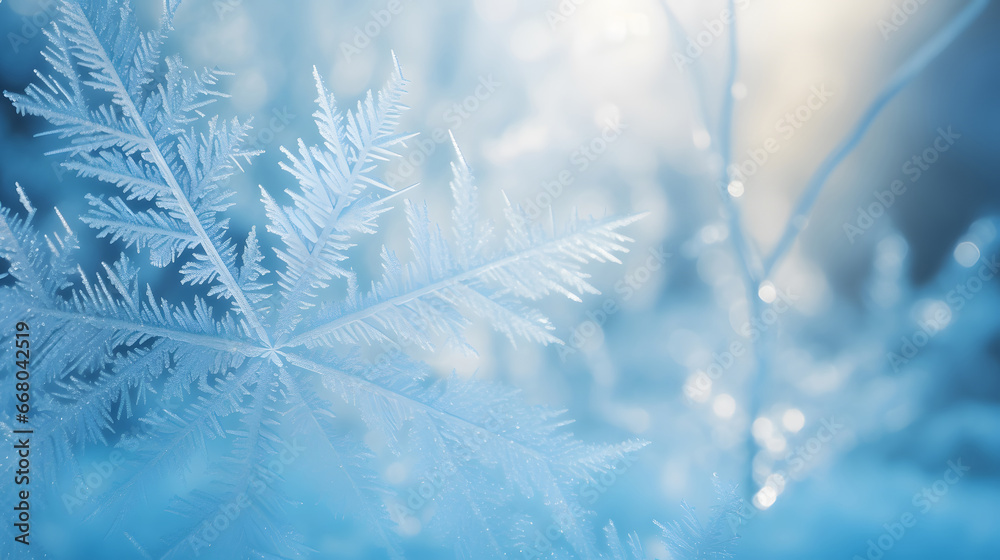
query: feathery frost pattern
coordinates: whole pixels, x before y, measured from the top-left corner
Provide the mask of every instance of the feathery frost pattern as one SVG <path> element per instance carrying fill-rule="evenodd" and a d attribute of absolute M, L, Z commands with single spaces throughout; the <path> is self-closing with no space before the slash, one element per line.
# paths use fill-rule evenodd
<path fill-rule="evenodd" d="M 141 32 L 128 0 L 65 1 L 49 30 L 45 58 L 52 67 L 22 94 L 6 93 L 20 114 L 42 117 L 65 144 L 66 168 L 108 184 L 108 193 L 85 195 L 91 208 L 81 220 L 114 246 L 140 254 L 93 268 L 76 260 L 77 227 L 61 217 L 62 232 L 46 235 L 36 229 L 36 212 L 19 186 L 24 212 L 0 209 L 0 255 L 10 266 L 0 292 L 0 328 L 9 333 L 16 321 L 30 322 L 39 357 L 33 364 L 38 396 L 32 420 L 41 465 L 54 479 L 97 446 L 124 450 L 125 460 L 106 490 L 90 499 L 63 504 L 158 558 L 297 558 L 315 554 L 285 521 L 289 508 L 303 507 L 291 474 L 310 476 L 309 497 L 328 497 L 325 526 L 349 520 L 394 559 L 404 557 L 407 543 L 399 528 L 417 526 L 452 543 L 457 554 L 481 559 L 515 553 L 502 529 L 517 504 L 529 504 L 541 523 L 556 517 L 576 558 L 601 557 L 587 519 L 573 515 L 577 487 L 645 444 L 635 440 L 611 446 L 584 444 L 567 433 L 562 413 L 530 406 L 513 390 L 472 379 L 437 379 L 428 367 L 404 353 L 407 347 L 433 349 L 443 342 L 472 350 L 462 333 L 474 321 L 485 321 L 512 341 L 560 343 L 536 302 L 545 296 L 597 293 L 582 266 L 592 262 L 616 262 L 630 240 L 620 231 L 639 217 L 573 221 L 560 227 L 531 224 L 518 207 L 507 206 L 508 229 L 500 236 L 478 216 L 479 195 L 468 162 L 458 153 L 451 188 L 455 203 L 450 231 L 430 222 L 426 205 L 405 201 L 410 259 L 383 247 L 381 277 L 363 290 L 346 254 L 362 236 L 376 232 L 379 218 L 404 191 L 395 191 L 378 178 L 380 169 L 412 135 L 397 132 L 406 82 L 397 63 L 387 85 L 344 113 L 316 71 L 318 146 L 300 140 L 283 165 L 294 180 L 281 201 L 265 186 L 259 191 L 268 222 L 233 240 L 226 215 L 235 197 L 226 179 L 257 154 L 247 146 L 249 122 L 209 115 L 222 72 L 189 70 L 177 56 L 163 56 L 160 49 L 178 3 L 167 0 L 158 30 Z M 415 473 L 446 467 L 447 476 L 430 509 L 406 512 L 405 495 L 380 477 L 378 454 L 412 457 Z M 185 299 L 159 297 L 141 280 L 174 263 L 189 291 Z M 132 517 L 164 530 L 139 543 Z M 263 264 L 272 248 L 281 267 L 271 271 Z M 236 507 L 223 531 L 212 520 Z M 10 484 L 12 463 L 3 461 L 4 485 Z M 170 515 L 157 517 L 168 501 Z"/>
<path fill-rule="evenodd" d="M 735 531 L 744 518 L 744 502 L 735 485 L 722 482 L 716 475 L 714 479 L 716 502 L 707 523 L 702 523 L 692 506 L 681 503 L 684 514 L 683 519 L 665 524 L 656 523 L 662 532 L 662 543 L 670 554 L 668 560 L 723 560 L 736 557 L 734 553 L 739 536 Z M 604 538 L 607 551 L 602 554 L 601 560 L 649 560 L 638 533 L 629 533 L 623 541 L 613 521 L 604 526 Z M 569 560 L 573 555 L 567 552 L 558 554 L 553 557 Z"/>
<path fill-rule="evenodd" d="M 718 502 L 712 509 L 712 513 L 707 523 L 702 523 L 691 506 L 682 504 L 685 514 L 682 520 L 669 523 L 665 525 L 657 523 L 662 531 L 665 543 L 673 558 L 680 560 L 721 560 L 735 557 L 733 551 L 739 537 L 733 529 L 742 522 L 744 504 L 736 486 L 723 483 L 716 478 L 715 483 L 716 496 Z"/>
<path fill-rule="evenodd" d="M 717 503 L 713 506 L 708 522 L 703 524 L 696 514 L 695 509 L 685 503 L 681 504 L 684 514 L 683 519 L 665 524 L 655 523 L 662 531 L 662 543 L 669 553 L 668 560 L 722 560 L 735 558 L 734 552 L 739 536 L 735 531 L 745 517 L 745 504 L 738 491 L 737 486 L 722 482 L 716 475 L 714 482 Z M 645 551 L 638 533 L 629 533 L 623 541 L 614 522 L 609 521 L 603 530 L 606 549 L 599 557 L 603 560 L 652 560 Z M 569 560 L 576 557 L 569 551 L 555 551 L 549 557 L 560 560 Z M 543 548 L 536 542 L 536 550 Z M 536 553 L 535 557 L 546 557 Z"/>

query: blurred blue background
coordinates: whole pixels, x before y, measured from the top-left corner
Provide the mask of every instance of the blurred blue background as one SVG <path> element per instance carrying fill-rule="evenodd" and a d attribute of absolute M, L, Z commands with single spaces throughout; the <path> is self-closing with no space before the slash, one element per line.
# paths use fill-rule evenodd
<path fill-rule="evenodd" d="M 450 210 L 448 183 L 453 150 L 435 131 L 451 129 L 477 176 L 485 207 L 501 222 L 504 197 L 540 215 L 650 213 L 629 231 L 636 242 L 624 264 L 598 267 L 594 281 L 604 295 L 545 302 L 566 348 L 517 346 L 483 326 L 469 334 L 479 356 L 446 352 L 423 357 L 441 371 L 499 380 L 523 390 L 531 401 L 569 410 L 577 436 L 593 442 L 638 437 L 652 442 L 631 465 L 617 470 L 592 507 L 624 531 L 638 531 L 653 557 L 667 558 L 652 521 L 678 519 L 682 499 L 704 516 L 713 502 L 712 473 L 750 488 L 759 512 L 742 527 L 738 559 L 862 558 L 909 511 L 917 524 L 893 543 L 885 558 L 997 558 L 1000 545 L 1000 278 L 976 282 L 1000 251 L 996 164 L 1000 161 L 998 81 L 1000 6 L 994 5 L 890 104 L 828 183 L 795 247 L 759 292 L 766 313 L 751 317 L 728 226 L 720 211 L 718 115 L 725 83 L 727 39 L 718 26 L 724 3 L 673 0 L 671 6 L 690 35 L 704 39 L 700 55 L 678 50 L 663 5 L 653 0 L 369 2 L 327 1 L 187 0 L 179 10 L 168 51 L 179 51 L 190 66 L 229 70 L 223 114 L 254 116 L 261 155 L 235 182 L 242 197 L 234 217 L 237 230 L 264 221 L 256 185 L 277 191 L 291 179 L 277 165 L 299 136 L 314 142 L 312 67 L 316 67 L 345 107 L 388 78 L 394 50 L 411 85 L 403 129 L 421 133 L 386 177 L 395 188 L 419 183 L 410 198 L 429 200 L 432 216 L 444 220 Z M 897 67 L 965 4 L 929 1 L 893 24 L 897 0 L 759 0 L 737 2 L 741 64 L 736 84 L 733 158 L 743 178 L 728 190 L 742 209 L 747 235 L 766 252 L 777 240 L 808 177 L 854 124 Z M 70 176 L 42 153 L 59 146 L 38 120 L 20 118 L 6 102 L 0 109 L 0 200 L 13 206 L 15 180 L 28 188 L 36 207 L 80 214 L 84 193 L 104 188 Z M 34 0 L 6 0 L 0 8 L 0 89 L 21 91 L 42 65 L 44 8 Z M 399 208 L 382 220 L 383 231 L 355 251 L 355 268 L 375 276 L 379 244 L 405 249 L 405 222 Z M 753 331 L 775 339 L 757 414 L 751 401 Z M 969 468 L 955 484 L 946 472 L 958 463 Z M 114 254 L 85 235 L 87 250 Z M 155 22 L 157 3 L 138 2 Z"/>

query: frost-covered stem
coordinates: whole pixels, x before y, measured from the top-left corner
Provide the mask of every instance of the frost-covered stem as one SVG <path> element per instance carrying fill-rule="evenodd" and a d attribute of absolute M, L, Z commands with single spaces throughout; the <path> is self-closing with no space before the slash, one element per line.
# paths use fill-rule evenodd
<path fill-rule="evenodd" d="M 777 329 L 767 329 L 753 344 L 755 360 L 751 376 L 748 381 L 746 402 L 748 423 L 745 437 L 746 463 L 744 495 L 749 503 L 755 493 L 756 482 L 754 478 L 754 458 L 760 450 L 752 431 L 753 423 L 759 414 L 763 401 L 764 391 L 773 361 L 776 342 Z M 751 317 L 760 317 L 764 310 L 763 302 L 754 291 L 752 286 L 748 286 L 748 298 L 749 302 L 748 311 Z"/>
<path fill-rule="evenodd" d="M 800 232 L 806 225 L 810 214 L 826 182 L 839 165 L 855 148 L 886 105 L 933 60 L 942 52 L 976 19 L 989 4 L 991 0 L 972 0 L 951 22 L 924 45 L 897 70 L 889 84 L 876 98 L 850 132 L 822 163 L 807 185 L 783 233 L 764 266 L 764 276 L 769 275 L 791 247 Z"/>
<path fill-rule="evenodd" d="M 732 238 L 745 278 L 751 280 L 759 277 L 759 258 L 746 237 L 739 208 L 728 193 L 728 186 L 731 182 L 730 165 L 732 158 L 732 137 L 734 104 L 732 92 L 738 71 L 738 54 L 737 31 L 734 0 L 729 0 L 727 8 L 733 15 L 733 21 L 729 28 L 729 44 L 728 49 L 729 61 L 723 94 L 719 128 L 717 137 L 721 166 L 719 172 L 720 184 L 717 190 L 721 198 Z M 703 83 L 695 65 L 691 69 L 695 95 L 695 102 L 706 130 L 710 128 L 710 117 L 703 101 L 706 97 Z M 675 38 L 676 48 L 683 49 L 689 37 L 667 0 L 660 0 Z"/>
<path fill-rule="evenodd" d="M 729 29 L 729 65 L 725 87 L 718 137 L 719 153 L 722 164 L 718 173 L 721 179 L 721 183 L 716 191 L 722 201 L 733 245 L 741 264 L 741 271 L 747 284 L 755 287 L 763 276 L 760 270 L 760 259 L 754 247 L 749 241 L 744 229 L 740 210 L 728 193 L 728 186 L 732 181 L 730 166 L 732 158 L 732 136 L 734 105 L 732 93 L 738 70 L 738 49 L 734 2 L 730 0 L 728 8 L 734 15 L 734 20 Z M 696 68 L 691 68 L 695 93 L 695 101 L 704 124 L 708 129 L 710 118 L 702 100 L 705 96 L 704 85 Z M 683 48 L 688 37 L 667 0 L 661 0 L 678 47 Z"/>
<path fill-rule="evenodd" d="M 722 97 L 723 101 L 720 121 L 719 144 L 721 166 L 720 175 L 724 179 L 718 190 L 723 202 L 730 232 L 730 239 L 740 264 L 743 280 L 749 317 L 759 316 L 763 307 L 756 290 L 762 280 L 757 259 L 745 231 L 739 207 L 728 191 L 728 185 L 734 180 L 731 174 L 732 146 L 732 136 L 734 125 L 734 106 L 733 87 L 735 83 L 739 65 L 738 32 L 734 0 L 729 0 L 727 7 L 734 16 L 729 28 L 728 68 Z M 759 450 L 752 432 L 752 423 L 759 413 L 763 390 L 769 367 L 771 345 L 764 344 L 759 337 L 753 344 L 754 363 L 752 372 L 747 382 L 747 397 L 746 401 L 748 425 L 744 439 L 746 446 L 746 480 L 744 492 L 748 500 L 753 496 L 755 483 L 753 475 L 753 460 Z"/>
<path fill-rule="evenodd" d="M 756 299 L 755 289 L 761 280 L 755 252 L 746 234 L 740 209 L 728 191 L 728 186 L 732 181 L 731 169 L 732 151 L 732 134 L 734 126 L 734 100 L 732 91 L 738 71 L 739 62 L 737 24 L 734 0 L 729 0 L 728 8 L 734 16 L 729 28 L 729 66 L 724 86 L 719 136 L 719 146 L 721 166 L 720 173 L 724 183 L 718 187 L 722 198 L 729 227 L 731 240 L 741 265 L 741 269 L 751 301 Z"/>
<path fill-rule="evenodd" d="M 118 97 L 123 110 L 136 126 L 151 161 L 156 167 L 170 189 L 180 210 L 198 238 L 200 247 L 213 264 L 220 279 L 257 336 L 268 347 L 272 346 L 269 335 L 255 310 L 245 295 L 198 218 L 197 214 L 186 197 L 157 143 L 121 78 L 102 43 L 87 17 L 80 12 L 80 20 L 86 22 L 87 30 L 93 38 L 93 44 L 100 45 L 99 54 L 110 79 L 114 80 L 114 85 L 120 93 Z M 79 10 L 74 4 L 73 8 Z"/>
<path fill-rule="evenodd" d="M 729 0 L 727 6 L 734 20 L 730 23 L 728 41 L 728 65 L 723 94 L 717 140 L 720 163 L 718 174 L 720 183 L 715 190 L 719 197 L 730 234 L 730 242 L 737 257 L 745 291 L 749 317 L 758 316 L 762 310 L 762 303 L 756 292 L 762 277 L 760 259 L 749 242 L 744 227 L 739 207 L 728 192 L 728 187 L 733 179 L 730 172 L 730 165 L 732 158 L 732 137 L 734 117 L 734 102 L 732 90 L 735 83 L 739 65 L 738 36 L 734 0 Z M 747 408 L 750 424 L 759 411 L 763 381 L 769 361 L 759 340 L 754 342 L 755 369 L 749 382 Z M 752 497 L 754 484 L 752 462 L 759 448 L 749 430 L 745 437 L 747 460 L 747 482 L 744 489 L 748 498 Z M 687 35 L 667 0 L 661 0 L 674 34 L 676 47 L 683 50 Z M 704 123 L 708 129 L 710 119 L 703 99 L 707 97 L 703 84 L 696 70 L 692 68 L 692 76 L 695 92 L 695 102 L 699 109 Z"/>

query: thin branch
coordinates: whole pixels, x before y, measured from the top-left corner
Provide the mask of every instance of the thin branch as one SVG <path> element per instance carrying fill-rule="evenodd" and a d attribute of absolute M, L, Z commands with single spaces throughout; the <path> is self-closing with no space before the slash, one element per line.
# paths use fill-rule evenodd
<path fill-rule="evenodd" d="M 889 83 L 868 108 L 855 126 L 826 159 L 821 164 L 807 185 L 779 240 L 770 256 L 765 261 L 763 273 L 764 278 L 770 275 L 775 267 L 789 250 L 804 227 L 819 196 L 828 179 L 840 164 L 855 149 L 878 116 L 891 100 L 970 26 L 989 4 L 991 0 L 972 0 L 951 22 L 924 45 L 898 69 Z"/>

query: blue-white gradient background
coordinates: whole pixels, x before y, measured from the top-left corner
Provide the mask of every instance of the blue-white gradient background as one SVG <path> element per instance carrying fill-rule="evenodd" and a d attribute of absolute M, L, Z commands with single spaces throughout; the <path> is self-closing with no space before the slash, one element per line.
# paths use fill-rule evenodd
<path fill-rule="evenodd" d="M 768 311 L 753 317 L 718 190 L 740 207 L 747 238 L 766 254 L 774 247 L 811 175 L 851 129 L 900 66 L 967 4 L 957 0 L 757 0 L 736 2 L 739 64 L 735 83 L 727 93 L 729 24 L 722 21 L 725 2 L 668 0 L 678 20 L 700 47 L 680 44 L 662 3 L 651 0 L 407 0 L 352 2 L 337 0 L 185 0 L 165 52 L 179 51 L 191 67 L 217 67 L 234 74 L 221 85 L 232 97 L 218 107 L 225 114 L 254 116 L 261 157 L 233 180 L 241 197 L 233 216 L 237 232 L 264 221 L 257 184 L 277 191 L 292 179 L 279 168 L 281 146 L 293 147 L 298 136 L 315 140 L 313 66 L 345 107 L 390 76 L 394 51 L 411 85 L 402 129 L 421 133 L 386 177 L 395 188 L 420 183 L 408 196 L 428 201 L 433 218 L 448 219 L 450 165 L 455 153 L 440 131 L 451 130 L 476 174 L 485 210 L 501 222 L 504 197 L 538 214 L 539 218 L 648 212 L 628 233 L 636 240 L 623 264 L 594 267 L 594 284 L 603 291 L 579 304 L 555 297 L 543 303 L 566 347 L 512 344 L 482 324 L 469 333 L 478 357 L 448 350 L 422 356 L 443 374 L 476 375 L 520 388 L 531 402 L 567 409 L 576 435 L 587 441 L 649 440 L 650 445 L 606 479 L 591 507 L 623 531 L 638 531 L 652 557 L 667 558 L 654 523 L 679 519 L 683 500 L 705 517 L 714 501 L 712 474 L 751 488 L 760 511 L 741 527 L 737 559 L 845 559 L 872 556 L 870 547 L 909 511 L 917 524 L 893 541 L 883 558 L 996 559 L 1000 546 L 1000 278 L 968 284 L 1000 251 L 999 139 L 1000 6 L 995 3 L 887 106 L 826 184 L 799 239 L 766 284 L 752 289 Z M 85 209 L 84 193 L 101 188 L 58 167 L 59 159 L 42 153 L 60 147 L 40 119 L 19 117 L 6 99 L 0 108 L 0 200 L 16 206 L 15 181 L 25 186 L 37 208 L 57 206 L 71 221 Z M 22 91 L 42 65 L 44 12 L 34 0 L 5 0 L 0 7 L 0 89 Z M 353 251 L 355 268 L 377 275 L 382 242 L 405 250 L 406 223 L 399 208 L 383 217 L 381 232 Z M 719 176 L 723 97 L 733 96 L 732 159 L 742 180 L 726 186 Z M 351 534 L 325 534 L 316 518 L 297 520 L 328 558 L 352 557 Z M 767 341 L 768 373 L 754 408 L 755 335 Z M 76 221 L 93 262 L 118 254 Z M 131 558 L 136 550 L 119 538 L 106 558 Z M 970 468 L 955 484 L 938 482 L 958 462 Z M 169 295 L 172 283 L 149 278 L 160 295 Z M 145 9 L 153 26 L 157 2 L 136 2 Z"/>

